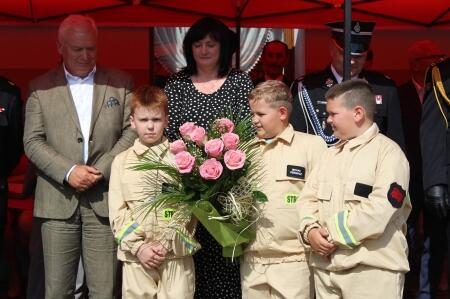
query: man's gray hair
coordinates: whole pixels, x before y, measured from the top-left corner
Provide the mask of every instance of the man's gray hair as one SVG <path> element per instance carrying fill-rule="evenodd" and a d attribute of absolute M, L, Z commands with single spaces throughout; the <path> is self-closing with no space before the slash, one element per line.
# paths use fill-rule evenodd
<path fill-rule="evenodd" d="M 62 42 L 68 31 L 76 29 L 77 27 L 84 26 L 90 26 L 94 31 L 97 36 L 98 34 L 98 30 L 95 22 L 91 17 L 83 15 L 70 15 L 64 19 L 61 23 L 58 30 L 58 42 Z"/>

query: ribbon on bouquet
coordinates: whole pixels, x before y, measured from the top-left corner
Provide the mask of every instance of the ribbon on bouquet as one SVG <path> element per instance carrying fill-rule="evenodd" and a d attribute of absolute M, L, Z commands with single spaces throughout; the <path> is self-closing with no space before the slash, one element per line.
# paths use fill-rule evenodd
<path fill-rule="evenodd" d="M 243 245 L 250 242 L 254 237 L 254 231 L 249 227 L 249 223 L 247 221 L 243 221 L 237 225 L 231 223 L 227 223 L 217 219 L 210 219 L 213 218 L 218 218 L 222 216 L 219 213 L 211 203 L 210 201 L 202 200 L 192 206 L 192 212 L 197 219 L 198 219 L 211 235 L 222 247 L 222 255 L 225 257 L 235 257 L 243 254 Z"/>

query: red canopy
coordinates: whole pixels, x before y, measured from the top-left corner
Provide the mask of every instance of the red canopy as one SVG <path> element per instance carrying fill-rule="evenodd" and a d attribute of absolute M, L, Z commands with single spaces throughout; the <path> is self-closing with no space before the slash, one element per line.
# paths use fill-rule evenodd
<path fill-rule="evenodd" d="M 343 0 L 283 0 L 279 1 L 269 0 L 94 0 L 0 0 L 0 24 L 8 25 L 27 24 L 40 24 L 59 23 L 64 16 L 74 13 L 86 13 L 90 15 L 101 25 L 152 26 L 188 26 L 201 16 L 208 15 L 218 17 L 231 26 L 235 25 L 238 19 L 242 27 L 267 27 L 308 28 L 319 27 L 328 22 L 343 19 Z M 419 27 L 450 28 L 450 1 L 442 0 L 352 0 L 353 10 L 352 19 L 377 21 L 377 28 L 404 28 Z"/>

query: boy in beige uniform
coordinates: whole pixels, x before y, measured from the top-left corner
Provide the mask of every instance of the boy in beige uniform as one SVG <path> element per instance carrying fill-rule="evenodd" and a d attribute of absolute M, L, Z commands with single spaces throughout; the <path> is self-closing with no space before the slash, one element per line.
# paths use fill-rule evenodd
<path fill-rule="evenodd" d="M 246 248 L 241 267 L 241 277 L 243 298 L 249 299 L 282 298 L 313 298 L 313 290 L 312 275 L 305 256 L 304 250 L 297 238 L 297 232 L 299 221 L 295 206 L 305 182 L 314 166 L 318 163 L 320 155 L 326 148 L 325 142 L 319 137 L 294 131 L 288 121 L 292 106 L 292 97 L 288 87 L 280 81 L 271 80 L 260 84 L 249 94 L 250 106 L 253 116 L 253 121 L 258 137 L 255 145 L 260 148 L 265 174 L 261 182 L 261 191 L 267 195 L 268 200 L 262 208 L 261 216 L 256 225 L 256 239 Z"/>
<path fill-rule="evenodd" d="M 326 94 L 327 101 L 328 121 L 332 126 L 335 134 L 342 142 L 326 150 L 319 164 L 313 171 L 303 190 L 298 208 L 300 223 L 299 237 L 305 246 L 312 249 L 310 257 L 310 264 L 313 268 L 317 299 L 349 298 L 401 299 L 403 291 L 404 275 L 409 269 L 407 257 L 406 220 L 412 208 L 407 194 L 409 178 L 409 166 L 407 160 L 399 146 L 394 142 L 380 133 L 378 127 L 373 121 L 375 106 L 374 95 L 369 84 L 362 80 L 351 80 L 332 87 Z"/>
<path fill-rule="evenodd" d="M 173 215 L 178 211 L 172 207 L 164 207 L 153 210 L 146 216 L 136 210 L 148 199 L 149 191 L 153 196 L 160 192 L 164 179 L 161 172 L 155 171 L 136 171 L 129 168 L 141 160 L 149 151 L 162 161 L 172 161 L 172 156 L 168 150 L 169 144 L 163 133 L 164 129 L 167 125 L 167 97 L 160 88 L 149 86 L 143 86 L 135 91 L 130 102 L 131 118 L 131 125 L 137 132 L 139 137 L 131 148 L 118 155 L 113 161 L 109 189 L 109 214 L 111 226 L 118 245 L 118 259 L 123 261 L 123 281 L 122 294 L 123 298 L 155 298 L 162 299 L 171 298 L 176 299 L 193 298 L 194 290 L 194 266 L 190 251 L 181 240 L 178 234 L 172 229 L 167 228 L 172 224 Z M 180 228 L 183 233 L 190 234 L 184 226 Z M 188 220 L 182 223 L 187 225 Z"/>

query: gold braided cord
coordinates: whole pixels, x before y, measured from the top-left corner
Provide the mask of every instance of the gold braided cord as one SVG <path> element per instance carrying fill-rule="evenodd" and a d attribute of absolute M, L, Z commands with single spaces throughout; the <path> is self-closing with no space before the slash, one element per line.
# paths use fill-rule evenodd
<path fill-rule="evenodd" d="M 445 121 L 446 127 L 447 129 L 448 127 L 448 120 L 445 113 L 444 112 L 437 93 L 436 87 L 441 95 L 449 106 L 450 106 L 450 100 L 446 94 L 444 88 L 438 66 L 434 66 L 432 69 L 432 73 L 433 89 L 436 101 L 439 107 L 441 113 Z"/>

